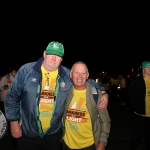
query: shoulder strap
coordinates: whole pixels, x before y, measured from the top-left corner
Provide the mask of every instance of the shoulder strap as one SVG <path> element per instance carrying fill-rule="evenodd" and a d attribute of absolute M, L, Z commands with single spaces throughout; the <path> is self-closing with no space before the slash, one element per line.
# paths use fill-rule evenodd
<path fill-rule="evenodd" d="M 98 94 L 97 90 L 93 85 L 92 88 L 93 97 L 97 105 L 98 99 Z"/>
<path fill-rule="evenodd" d="M 92 86 L 92 91 L 94 100 L 96 103 L 97 105 L 98 99 L 98 92 L 96 88 Z M 99 113 L 98 108 L 97 110 L 97 115 L 101 123 L 102 121 L 103 123 L 103 121 Z"/>

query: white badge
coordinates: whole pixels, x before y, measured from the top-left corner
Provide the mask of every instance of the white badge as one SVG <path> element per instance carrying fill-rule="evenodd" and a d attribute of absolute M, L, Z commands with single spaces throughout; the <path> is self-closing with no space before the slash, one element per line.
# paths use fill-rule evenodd
<path fill-rule="evenodd" d="M 7 122 L 5 116 L 1 110 L 0 113 L 0 139 L 4 136 L 7 130 Z"/>

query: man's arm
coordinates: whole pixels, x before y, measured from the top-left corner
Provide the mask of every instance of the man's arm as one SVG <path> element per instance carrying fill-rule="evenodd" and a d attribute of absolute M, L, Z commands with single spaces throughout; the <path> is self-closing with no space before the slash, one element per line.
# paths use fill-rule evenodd
<path fill-rule="evenodd" d="M 110 131 L 111 121 L 108 110 L 106 109 L 98 109 L 100 119 L 101 129 L 101 133 L 99 139 L 100 142 L 98 148 L 99 147 L 104 146 L 104 142 L 106 147 L 107 142 L 107 138 L 109 137 Z M 99 96 L 103 93 L 101 91 L 98 91 L 99 95 Z M 100 143 L 103 142 L 102 145 Z M 102 149 L 97 149 L 100 150 Z M 99 101 L 98 102 L 99 104 Z"/>
<path fill-rule="evenodd" d="M 15 77 L 12 83 L 10 88 L 9 88 L 6 96 L 4 102 L 5 113 L 7 120 L 11 122 L 12 121 L 16 121 L 20 119 L 20 102 L 21 88 L 22 84 L 20 78 L 19 80 L 19 76 L 18 74 L 20 73 L 19 70 Z"/>
<path fill-rule="evenodd" d="M 105 150 L 105 149 L 107 143 L 103 141 L 100 141 L 97 147 L 96 146 L 96 150 Z"/>
<path fill-rule="evenodd" d="M 10 121 L 11 133 L 14 138 L 20 138 L 22 135 L 22 131 L 20 126 L 18 122 L 19 121 L 12 121 L 11 123 Z"/>
<path fill-rule="evenodd" d="M 107 108 L 109 97 L 108 93 L 107 93 L 104 91 L 102 91 L 102 96 L 100 102 L 98 106 L 99 109 L 107 109 Z"/>

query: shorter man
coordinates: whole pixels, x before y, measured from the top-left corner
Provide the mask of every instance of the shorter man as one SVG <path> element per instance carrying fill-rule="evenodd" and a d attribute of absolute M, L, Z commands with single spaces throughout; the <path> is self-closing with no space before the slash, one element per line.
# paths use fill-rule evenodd
<path fill-rule="evenodd" d="M 134 112 L 133 130 L 133 134 L 131 139 L 130 150 L 136 150 L 143 136 L 145 137 L 145 148 L 146 150 L 150 150 L 150 62 L 148 61 L 144 61 L 142 64 L 142 73 L 133 80 L 129 88 L 129 94 L 128 92 L 129 98 L 131 105 Z"/>
<path fill-rule="evenodd" d="M 70 73 L 70 77 L 72 78 L 73 82 L 73 84 L 71 88 L 67 97 L 66 105 L 64 113 L 63 120 L 64 133 L 62 141 L 62 149 L 65 150 L 79 149 L 80 150 L 84 149 L 85 150 L 94 150 L 96 149 L 101 150 L 105 150 L 105 148 L 107 141 L 108 136 L 109 138 L 110 126 L 110 122 L 111 122 L 107 109 L 103 110 L 99 110 L 97 109 L 97 105 L 94 100 L 92 86 L 88 83 L 85 81 L 88 79 L 89 75 L 88 69 L 85 63 L 81 62 L 76 62 L 73 66 Z M 99 100 L 102 95 L 101 91 L 97 91 L 99 95 Z M 101 122 L 99 119 L 97 115 L 97 110 L 99 111 Z"/>

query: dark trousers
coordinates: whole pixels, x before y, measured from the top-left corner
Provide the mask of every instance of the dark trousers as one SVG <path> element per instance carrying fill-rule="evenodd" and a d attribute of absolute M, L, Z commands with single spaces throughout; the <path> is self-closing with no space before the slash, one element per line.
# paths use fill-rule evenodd
<path fill-rule="evenodd" d="M 127 95 L 126 88 L 122 88 L 121 87 L 119 96 L 120 102 L 124 103 L 125 101 L 126 103 Z"/>
<path fill-rule="evenodd" d="M 61 142 L 60 140 L 62 136 L 62 134 L 57 134 L 59 135 L 53 135 L 45 136 L 41 138 L 42 137 L 30 138 L 22 137 L 18 139 L 17 146 L 17 150 L 61 150 Z"/>
<path fill-rule="evenodd" d="M 130 150 L 136 150 L 140 142 L 143 137 L 145 138 L 145 150 L 150 150 L 150 117 L 146 117 L 140 116 L 136 114 L 134 114 L 133 129 L 133 134 L 131 140 L 130 146 Z"/>
<path fill-rule="evenodd" d="M 62 141 L 62 150 L 96 150 L 95 145 L 95 144 L 92 145 L 86 148 L 80 149 L 71 149 L 66 145 L 64 141 Z"/>

